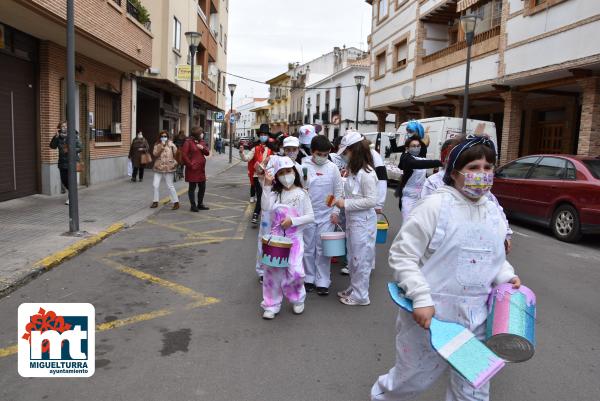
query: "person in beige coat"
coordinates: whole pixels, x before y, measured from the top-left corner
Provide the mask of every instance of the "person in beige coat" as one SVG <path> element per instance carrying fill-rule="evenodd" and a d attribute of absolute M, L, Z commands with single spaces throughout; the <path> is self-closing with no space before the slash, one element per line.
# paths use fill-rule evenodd
<path fill-rule="evenodd" d="M 160 183 L 164 177 L 165 180 L 170 193 L 171 201 L 174 203 L 172 209 L 175 210 L 179 209 L 179 201 L 177 193 L 174 186 L 174 175 L 178 164 L 175 158 L 177 148 L 169 138 L 168 131 L 161 131 L 159 137 L 159 141 L 155 143 L 153 150 L 153 155 L 155 159 L 153 170 L 154 172 L 154 178 L 153 182 L 154 194 L 153 202 L 150 208 L 156 208 L 160 197 L 159 190 Z"/>

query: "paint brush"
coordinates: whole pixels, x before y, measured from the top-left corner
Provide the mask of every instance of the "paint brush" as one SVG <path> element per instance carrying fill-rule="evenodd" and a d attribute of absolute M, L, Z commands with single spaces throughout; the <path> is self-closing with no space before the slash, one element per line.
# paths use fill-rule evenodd
<path fill-rule="evenodd" d="M 431 342 L 432 346 L 437 352 L 444 359 L 476 389 L 480 388 L 505 366 L 505 361 L 499 357 L 474 335 L 471 331 L 459 324 L 455 323 L 442 321 L 433 317 L 430 326 Z M 408 312 L 413 313 L 412 301 L 405 297 L 403 291 L 398 286 L 396 282 L 388 282 L 388 291 L 393 301 L 400 307 Z"/>

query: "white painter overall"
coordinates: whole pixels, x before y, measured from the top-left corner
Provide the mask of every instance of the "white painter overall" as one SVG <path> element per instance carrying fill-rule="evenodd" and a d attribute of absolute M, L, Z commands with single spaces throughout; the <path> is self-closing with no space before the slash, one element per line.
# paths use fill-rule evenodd
<path fill-rule="evenodd" d="M 406 221 L 410 213 L 420 198 L 421 191 L 426 178 L 427 169 L 414 169 L 411 176 L 404 187 L 402 193 L 402 222 Z M 424 158 L 414 157 L 417 160 L 424 160 Z"/>

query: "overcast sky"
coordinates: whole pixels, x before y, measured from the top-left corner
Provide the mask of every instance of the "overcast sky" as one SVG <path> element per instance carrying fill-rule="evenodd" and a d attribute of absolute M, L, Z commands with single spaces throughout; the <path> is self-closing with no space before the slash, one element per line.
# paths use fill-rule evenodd
<path fill-rule="evenodd" d="M 370 32 L 371 8 L 364 0 L 230 0 L 229 8 L 228 49 L 228 72 L 259 80 L 263 82 L 287 71 L 288 62 L 307 62 L 331 51 L 336 46 L 358 47 L 368 51 L 366 39 Z M 239 103 L 243 97 L 268 97 L 268 85 L 255 83 L 228 76 L 226 82 L 238 84 L 234 97 L 234 105 Z"/>

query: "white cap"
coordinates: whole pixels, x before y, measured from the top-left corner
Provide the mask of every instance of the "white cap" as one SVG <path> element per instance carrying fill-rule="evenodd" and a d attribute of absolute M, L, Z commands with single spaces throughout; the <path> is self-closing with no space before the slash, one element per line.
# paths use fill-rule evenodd
<path fill-rule="evenodd" d="M 285 138 L 283 142 L 283 147 L 299 147 L 300 144 L 299 139 L 293 136 L 289 136 Z"/>
<path fill-rule="evenodd" d="M 305 125 L 299 128 L 299 142 L 304 145 L 310 145 L 312 140 L 316 135 L 315 127 L 312 125 Z"/>
<path fill-rule="evenodd" d="M 351 130 L 347 130 L 346 133 L 342 139 L 340 143 L 339 149 L 337 153 L 341 155 L 346 149 L 348 147 L 362 141 L 365 138 L 357 131 Z"/>
<path fill-rule="evenodd" d="M 282 156 L 277 158 L 275 162 L 273 164 L 274 170 L 273 174 L 276 175 L 281 169 L 288 168 L 293 168 L 296 166 L 295 165 L 291 158 L 290 158 L 286 156 Z"/>

